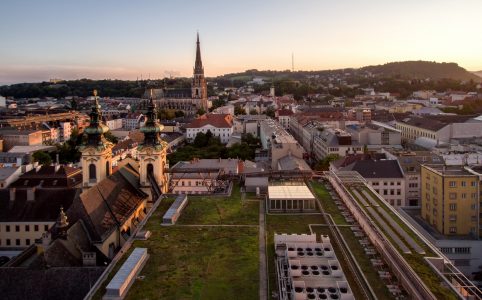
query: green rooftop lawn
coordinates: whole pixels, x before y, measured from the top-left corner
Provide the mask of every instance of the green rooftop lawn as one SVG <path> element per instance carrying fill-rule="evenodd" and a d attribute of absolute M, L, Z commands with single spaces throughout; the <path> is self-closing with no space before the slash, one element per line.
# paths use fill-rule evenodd
<path fill-rule="evenodd" d="M 233 188 L 232 195 L 228 197 L 192 196 L 188 196 L 188 203 L 177 223 L 178 224 L 220 224 L 231 225 L 235 224 L 248 225 L 259 225 L 259 202 L 249 201 L 241 201 L 241 196 L 239 190 L 239 186 L 235 185 Z"/>
<path fill-rule="evenodd" d="M 423 247 L 427 254 L 422 255 L 415 252 L 408 254 L 402 253 L 400 249 L 390 236 L 385 233 L 385 235 L 392 244 L 400 253 L 415 272 L 422 280 L 437 298 L 438 299 L 457 299 L 457 298 L 453 291 L 441 285 L 441 279 L 432 269 L 424 259 L 424 256 L 429 256 L 434 255 L 433 251 L 424 243 L 420 240 L 418 236 L 392 212 L 386 207 L 390 204 L 382 203 L 370 190 L 366 189 L 383 209 L 385 209 L 401 228 L 407 232 L 412 238 Z M 372 218 L 379 228 L 380 228 L 384 231 L 376 219 Z M 357 197 L 350 191 L 353 198 L 359 201 Z M 365 211 L 366 209 L 362 204 L 361 206 Z"/>
<path fill-rule="evenodd" d="M 339 210 L 337 206 L 334 202 L 324 184 L 319 182 L 311 181 L 311 185 L 316 195 L 320 201 L 325 212 L 331 215 L 335 224 L 342 225 L 346 225 L 348 224 Z"/>
<path fill-rule="evenodd" d="M 147 247 L 150 257 L 146 265 L 140 274 L 146 277 L 142 280 L 137 280 L 129 292 L 127 299 L 254 299 L 258 297 L 259 285 L 258 228 L 222 227 L 162 227 L 155 222 L 149 222 L 148 229 L 154 233 L 148 241 L 136 241 L 133 247 Z"/>
<path fill-rule="evenodd" d="M 148 247 L 149 259 L 140 274 L 146 278 L 136 280 L 129 291 L 126 299 L 255 299 L 259 297 L 259 227 L 211 227 L 161 226 L 162 217 L 172 203 L 173 199 L 163 199 L 160 205 L 147 222 L 144 229 L 152 232 L 151 237 L 146 241 L 135 241 L 132 247 L 115 267 L 101 289 L 97 293 L 94 299 L 101 299 L 105 292 L 105 288 L 132 250 L 136 247 Z M 189 216 L 184 219 L 184 223 L 195 224 L 249 224 L 258 225 L 259 202 L 249 202 L 241 203 L 238 187 L 231 197 L 224 198 L 204 197 L 188 197 L 189 203 L 184 212 Z"/>

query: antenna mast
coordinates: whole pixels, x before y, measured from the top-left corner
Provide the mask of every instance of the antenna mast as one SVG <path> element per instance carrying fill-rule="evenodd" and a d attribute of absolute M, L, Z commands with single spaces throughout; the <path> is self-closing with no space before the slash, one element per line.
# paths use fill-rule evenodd
<path fill-rule="evenodd" d="M 294 54 L 292 51 L 292 72 L 294 72 Z"/>

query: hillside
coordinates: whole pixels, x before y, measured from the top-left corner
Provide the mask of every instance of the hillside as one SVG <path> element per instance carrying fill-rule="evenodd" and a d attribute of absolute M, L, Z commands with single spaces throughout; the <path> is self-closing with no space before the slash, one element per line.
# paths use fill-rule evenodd
<path fill-rule="evenodd" d="M 265 70 L 267 71 L 253 70 L 248 70 L 244 72 L 227 74 L 218 77 L 217 79 L 224 80 L 235 80 L 246 81 L 250 80 L 254 77 L 260 77 L 275 81 L 284 79 L 299 80 L 304 78 L 308 75 L 319 75 L 319 76 L 349 73 L 355 76 L 366 72 L 370 72 L 376 76 L 385 78 L 390 77 L 398 77 L 408 79 L 424 79 L 429 78 L 434 80 L 445 79 L 462 80 L 460 81 L 470 80 L 481 81 L 481 78 L 459 66 L 455 63 L 441 63 L 425 61 L 406 61 L 402 62 L 393 62 L 382 65 L 378 65 L 368 66 L 357 69 L 351 68 L 331 70 L 307 71 L 298 71 L 292 72 L 289 70 L 279 71 Z"/>
<path fill-rule="evenodd" d="M 474 74 L 482 78 L 482 70 L 480 71 L 473 72 L 473 74 Z"/>
<path fill-rule="evenodd" d="M 382 65 L 362 67 L 361 70 L 372 72 L 373 74 L 383 76 L 399 76 L 403 78 L 418 79 L 424 79 L 428 78 L 436 80 L 448 78 L 458 80 L 475 80 L 480 81 L 479 77 L 459 66 L 455 63 L 441 63 L 425 61 L 406 61 L 402 62 L 393 62 Z"/>

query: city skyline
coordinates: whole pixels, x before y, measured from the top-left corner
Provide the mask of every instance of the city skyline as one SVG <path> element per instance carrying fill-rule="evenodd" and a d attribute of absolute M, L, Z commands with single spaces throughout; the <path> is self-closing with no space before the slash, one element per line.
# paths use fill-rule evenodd
<path fill-rule="evenodd" d="M 0 49 L 0 84 L 47 80 L 51 78 L 76 79 L 82 78 L 111 79 L 161 78 L 168 76 L 191 76 L 195 53 L 196 32 L 199 30 L 206 76 L 213 76 L 252 69 L 291 70 L 291 56 L 294 52 L 295 70 L 319 70 L 366 66 L 396 61 L 421 60 L 456 63 L 470 71 L 482 71 L 482 62 L 477 55 L 482 52 L 482 41 L 476 38 L 482 25 L 476 14 L 482 9 L 482 2 L 466 0 L 455 4 L 448 1 L 407 1 L 403 3 L 386 3 L 378 0 L 361 4 L 354 1 L 329 2 L 325 1 L 277 2 L 265 1 L 261 2 L 225 3 L 220 1 L 171 3 L 114 1 L 71 3 L 51 1 L 47 4 L 30 1 L 4 2 L 0 4 L 4 25 L 0 29 L 3 45 Z"/>

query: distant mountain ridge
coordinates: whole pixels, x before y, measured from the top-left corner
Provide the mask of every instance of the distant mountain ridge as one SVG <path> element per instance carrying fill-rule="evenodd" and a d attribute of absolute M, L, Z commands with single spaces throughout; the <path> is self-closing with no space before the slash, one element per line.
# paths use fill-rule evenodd
<path fill-rule="evenodd" d="M 366 66 L 361 68 L 350 68 L 330 70 L 308 71 L 298 71 L 292 72 L 289 70 L 282 71 L 262 70 L 248 70 L 243 72 L 227 74 L 220 76 L 217 78 L 234 79 L 242 79 L 251 78 L 255 76 L 265 77 L 276 80 L 279 79 L 291 79 L 296 80 L 301 79 L 307 75 L 321 75 L 347 73 L 355 73 L 367 71 L 379 77 L 398 77 L 406 79 L 425 79 L 429 78 L 433 80 L 446 79 L 451 79 L 465 81 L 471 80 L 478 81 L 482 81 L 482 71 L 477 72 L 481 77 L 472 72 L 467 71 L 456 63 L 442 63 L 426 61 L 403 61 L 401 62 L 392 62 L 381 65 Z"/>
<path fill-rule="evenodd" d="M 425 61 L 404 61 L 402 62 L 393 62 L 380 65 L 363 67 L 360 70 L 368 71 L 378 75 L 387 76 L 399 76 L 412 79 L 424 79 L 428 78 L 437 80 L 438 79 L 443 79 L 447 78 L 459 80 L 481 80 L 477 76 L 461 67 L 456 63 L 441 63 Z"/>

